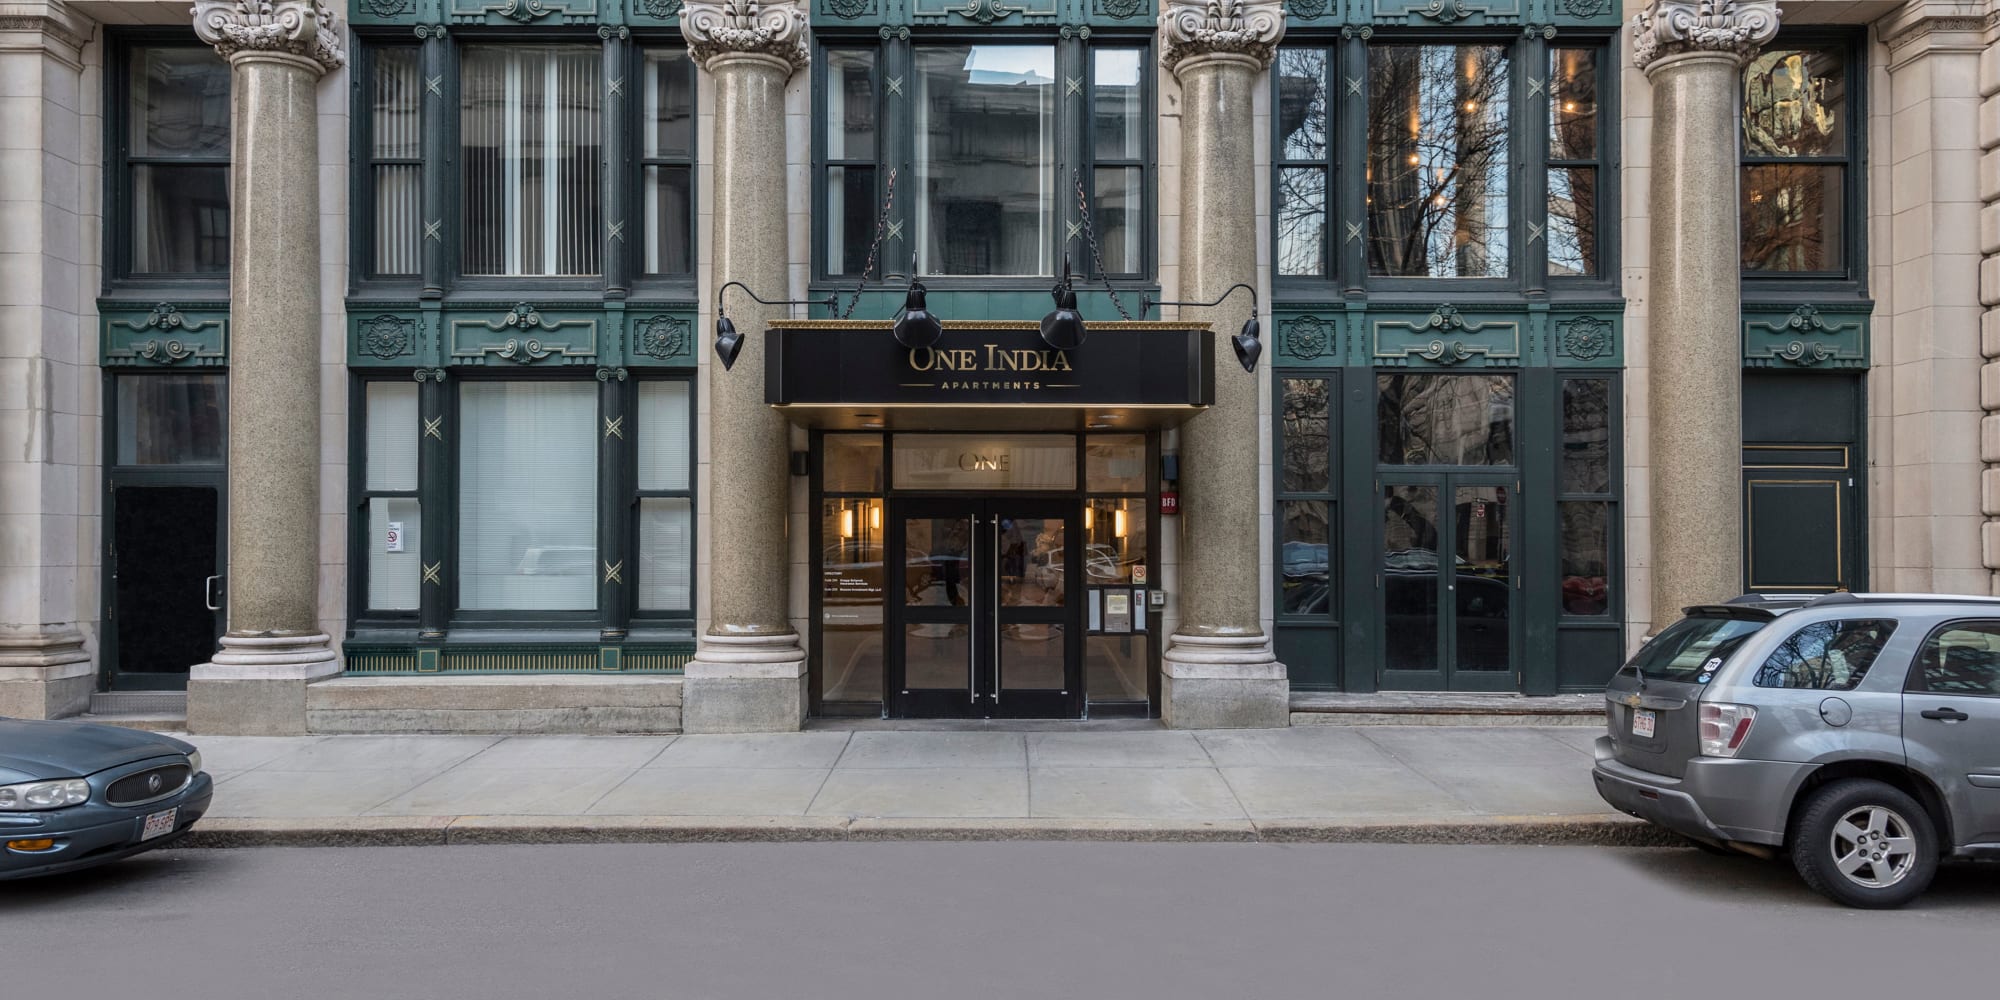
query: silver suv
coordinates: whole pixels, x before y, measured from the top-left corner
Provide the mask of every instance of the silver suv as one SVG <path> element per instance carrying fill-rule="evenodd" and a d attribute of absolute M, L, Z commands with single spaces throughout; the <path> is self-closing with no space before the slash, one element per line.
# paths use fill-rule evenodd
<path fill-rule="evenodd" d="M 1838 902 L 1861 907 L 1893 907 L 1909 902 L 1929 885 L 1940 857 L 2000 858 L 2000 598 L 1843 593 L 1818 597 L 1746 595 L 1722 605 L 1696 606 L 1641 648 L 1606 687 L 1608 735 L 1596 740 L 1594 784 L 1612 806 L 1687 836 L 1701 846 L 1772 858 L 1785 851 L 1809 886 Z"/>

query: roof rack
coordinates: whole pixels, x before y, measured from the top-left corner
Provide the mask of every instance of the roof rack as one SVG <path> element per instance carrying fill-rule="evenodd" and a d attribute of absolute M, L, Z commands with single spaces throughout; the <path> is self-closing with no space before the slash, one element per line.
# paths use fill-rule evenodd
<path fill-rule="evenodd" d="M 1763 605 L 1790 602 L 1807 603 L 1826 596 L 1812 593 L 1746 593 L 1722 602 L 1726 605 Z"/>
<path fill-rule="evenodd" d="M 1808 603 L 1806 607 L 1822 607 L 1855 604 L 1956 604 L 1971 603 L 2000 605 L 2000 597 L 1985 595 L 1926 594 L 1910 593 L 1859 593 L 1837 592 L 1816 597 Z"/>

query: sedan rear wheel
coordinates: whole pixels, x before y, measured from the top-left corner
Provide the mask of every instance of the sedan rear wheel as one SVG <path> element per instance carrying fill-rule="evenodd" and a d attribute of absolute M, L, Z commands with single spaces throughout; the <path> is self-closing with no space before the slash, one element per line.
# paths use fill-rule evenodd
<path fill-rule="evenodd" d="M 1868 908 L 1891 908 L 1903 905 L 1923 892 L 1934 876 L 1939 854 L 1933 824 L 1921 805 L 1905 793 L 1883 782 L 1863 779 L 1839 780 L 1814 791 L 1802 811 L 1791 849 L 1795 866 L 1810 888 L 1846 905 Z"/>

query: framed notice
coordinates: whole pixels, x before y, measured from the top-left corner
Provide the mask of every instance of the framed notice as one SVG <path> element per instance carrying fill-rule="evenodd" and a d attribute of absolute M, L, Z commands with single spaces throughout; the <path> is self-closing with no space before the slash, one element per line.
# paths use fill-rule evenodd
<path fill-rule="evenodd" d="M 1103 632 L 1126 633 L 1132 631 L 1132 612 L 1130 592 L 1123 590 L 1108 590 L 1103 592 L 1104 603 Z"/>

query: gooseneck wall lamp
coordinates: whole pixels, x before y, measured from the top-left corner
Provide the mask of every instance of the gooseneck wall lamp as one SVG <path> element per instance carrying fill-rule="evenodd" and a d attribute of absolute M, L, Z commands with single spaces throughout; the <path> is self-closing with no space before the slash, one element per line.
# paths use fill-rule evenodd
<path fill-rule="evenodd" d="M 910 284 L 907 291 L 905 304 L 894 321 L 893 335 L 898 344 L 907 349 L 929 347 L 938 342 L 942 334 L 942 322 L 928 310 L 926 302 L 927 289 L 917 277 L 917 262 L 913 254 Z"/>
<path fill-rule="evenodd" d="M 781 300 L 767 300 L 739 281 L 731 280 L 718 288 L 716 301 L 717 307 L 716 336 L 714 347 L 717 356 L 726 371 L 730 369 L 741 351 L 744 339 L 726 313 L 725 292 L 733 286 L 760 304 L 769 305 L 823 305 L 831 312 L 838 308 L 838 296 L 830 293 L 825 299 Z"/>
<path fill-rule="evenodd" d="M 1237 359 L 1246 372 L 1253 373 L 1262 351 L 1260 322 L 1258 318 L 1258 301 L 1256 289 L 1248 283 L 1237 283 L 1232 285 L 1213 301 L 1202 302 L 1188 301 L 1158 301 L 1151 299 L 1150 294 L 1142 297 L 1140 312 L 1142 319 L 1152 307 L 1164 305 L 1207 307 L 1218 305 L 1236 290 L 1241 289 L 1248 291 L 1252 301 L 1252 309 L 1240 332 L 1232 337 L 1232 345 Z"/>
<path fill-rule="evenodd" d="M 1059 350 L 1074 350 L 1085 340 L 1086 332 L 1078 306 L 1076 293 L 1073 286 L 1070 256 L 1065 252 L 1060 282 L 1050 291 L 1056 307 L 1040 322 L 1041 339 L 1050 347 Z"/>

